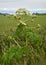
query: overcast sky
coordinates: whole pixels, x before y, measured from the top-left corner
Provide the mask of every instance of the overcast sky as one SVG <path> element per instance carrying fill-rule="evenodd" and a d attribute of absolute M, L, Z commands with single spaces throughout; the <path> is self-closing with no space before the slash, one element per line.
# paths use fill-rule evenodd
<path fill-rule="evenodd" d="M 16 9 L 21 8 L 25 8 L 30 10 L 31 9 L 46 9 L 46 0 L 0 0 L 0 9 Z"/>

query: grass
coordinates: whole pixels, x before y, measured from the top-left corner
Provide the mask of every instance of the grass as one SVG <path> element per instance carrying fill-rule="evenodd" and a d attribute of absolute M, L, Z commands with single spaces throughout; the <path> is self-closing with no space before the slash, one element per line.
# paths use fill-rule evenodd
<path fill-rule="evenodd" d="M 10 28 L 11 29 L 15 30 L 17 26 L 18 22 L 15 18 L 14 16 L 9 16 L 11 15 L 8 16 L 0 15 L 0 34 L 2 34 L 4 32 L 9 33 L 10 32 Z M 46 26 L 46 15 L 37 15 L 36 17 L 32 16 L 30 16 L 24 15 L 26 16 L 22 16 L 21 18 L 23 22 L 26 22 L 29 27 L 35 26 L 36 28 L 39 23 L 41 26 Z M 33 22 L 32 20 L 33 18 Z"/>
<path fill-rule="evenodd" d="M 10 16 L 6 16 L 0 15 L 0 33 L 7 32 L 12 28 L 14 29 L 16 27 L 16 23 L 17 23 L 14 17 Z"/>
<path fill-rule="evenodd" d="M 26 16 L 28 15 L 21 16 L 21 20 L 20 18 L 16 18 L 13 16 L 12 16 L 8 15 L 10 16 L 6 15 L 8 16 L 0 15 L 0 34 L 4 33 L 5 32 L 10 34 L 8 35 L 6 34 L 0 35 L 0 65 L 46 65 L 46 37 L 45 39 L 46 33 L 46 28 L 43 27 L 46 27 L 46 15 L 42 15 L 32 16 L 33 15 L 29 16 L 30 15 Z M 39 29 L 37 32 L 39 33 L 36 33 L 36 31 L 37 29 Z M 30 29 L 33 27 L 33 30 Z M 13 31 L 13 32 L 10 31 L 14 30 Z M 24 24 L 26 23 L 27 25 Z M 20 25 L 19 23 L 20 21 Z M 25 23 L 23 23 L 24 21 Z"/>

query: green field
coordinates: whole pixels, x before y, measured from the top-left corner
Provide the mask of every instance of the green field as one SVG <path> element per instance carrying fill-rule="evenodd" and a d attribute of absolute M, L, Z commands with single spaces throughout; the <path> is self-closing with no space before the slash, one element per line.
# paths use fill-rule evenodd
<path fill-rule="evenodd" d="M 17 26 L 18 22 L 19 23 L 15 18 L 14 16 L 6 15 L 7 16 L 1 15 L 0 16 L 0 34 L 4 33 L 2 32 L 7 32 L 5 33 L 10 32 L 10 28 L 11 29 L 15 30 Z M 36 26 L 39 24 L 42 26 L 46 26 L 46 15 L 41 15 L 31 16 L 33 15 L 29 16 L 25 15 L 26 16 L 21 16 L 21 19 L 24 23 L 25 21 L 29 27 L 34 26 L 38 27 Z M 33 17 L 33 22 L 32 20 Z"/>
<path fill-rule="evenodd" d="M 42 15 L 44 14 L 40 15 L 27 15 L 15 16 L 11 15 L 13 16 L 9 15 L 0 15 L 0 65 L 46 65 L 46 15 Z"/>

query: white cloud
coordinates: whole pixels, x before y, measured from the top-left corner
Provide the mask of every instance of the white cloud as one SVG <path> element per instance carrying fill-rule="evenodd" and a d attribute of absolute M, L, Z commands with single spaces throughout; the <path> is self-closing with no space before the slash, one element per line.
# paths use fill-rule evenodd
<path fill-rule="evenodd" d="M 8 10 L 6 11 L 11 10 L 17 10 L 14 8 L 0 8 L 0 10 L 6 10 L 4 11 Z"/>

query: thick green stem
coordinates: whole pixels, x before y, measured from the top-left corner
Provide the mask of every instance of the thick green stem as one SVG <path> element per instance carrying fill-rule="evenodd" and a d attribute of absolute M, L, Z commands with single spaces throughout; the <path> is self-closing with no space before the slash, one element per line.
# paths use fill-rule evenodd
<path fill-rule="evenodd" d="M 24 65 L 27 65 L 27 59 L 25 55 L 24 58 Z"/>
<path fill-rule="evenodd" d="M 17 41 L 13 38 L 14 41 L 18 46 L 20 49 L 21 47 Z"/>
<path fill-rule="evenodd" d="M 27 36 L 26 39 L 26 48 L 28 45 Z"/>

